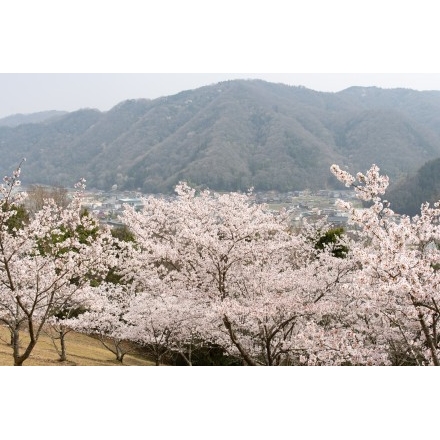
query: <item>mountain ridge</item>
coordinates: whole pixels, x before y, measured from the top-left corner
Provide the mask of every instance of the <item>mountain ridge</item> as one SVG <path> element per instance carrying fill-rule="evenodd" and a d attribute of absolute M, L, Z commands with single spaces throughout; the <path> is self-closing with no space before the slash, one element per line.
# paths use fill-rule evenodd
<path fill-rule="evenodd" d="M 7 117 L 0 118 L 0 126 L 16 127 L 16 126 L 24 124 L 46 122 L 44 121 L 50 120 L 57 117 L 62 116 L 68 113 L 67 111 L 51 110 L 47 111 L 44 111 L 26 114 L 19 113 L 6 116 Z"/>
<path fill-rule="evenodd" d="M 290 86 L 258 80 L 230 80 L 152 100 L 140 99 L 122 101 L 106 112 L 93 109 L 82 109 L 37 123 L 0 127 L 1 172 L 8 174 L 24 156 L 27 160 L 23 172 L 23 182 L 70 186 L 82 177 L 86 178 L 90 188 L 107 190 L 116 185 L 119 189 L 138 190 L 147 193 L 169 193 L 180 180 L 185 180 L 198 187 L 229 191 L 247 189 L 284 191 L 309 189 L 340 188 L 339 184 L 329 171 L 332 162 L 347 168 L 352 172 L 365 171 L 375 162 L 392 179 L 398 179 L 440 155 L 440 92 L 421 92 L 408 89 L 382 89 L 374 87 L 351 87 L 340 92 L 319 92 L 300 86 Z"/>

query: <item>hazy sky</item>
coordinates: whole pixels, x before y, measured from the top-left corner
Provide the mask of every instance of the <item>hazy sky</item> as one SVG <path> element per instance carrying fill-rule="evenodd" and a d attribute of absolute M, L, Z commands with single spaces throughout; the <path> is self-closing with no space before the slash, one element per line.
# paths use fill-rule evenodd
<path fill-rule="evenodd" d="M 309 0 L 305 2 L 289 2 L 279 0 L 247 2 L 234 0 L 224 0 L 220 3 L 197 0 L 162 0 L 158 2 L 144 2 L 135 0 L 96 2 L 81 0 L 60 2 L 55 0 L 22 0 L 2 5 L 0 73 L 0 117 L 18 113 L 29 113 L 53 109 L 71 111 L 87 107 L 105 111 L 125 99 L 159 97 L 233 78 L 261 78 L 270 81 L 304 86 L 315 90 L 335 92 L 354 85 L 389 88 L 402 87 L 420 90 L 440 90 L 440 59 L 438 55 L 438 14 L 432 3 L 423 0 L 396 2 L 371 0 L 366 4 L 349 0 Z M 299 72 L 295 73 L 225 73 L 226 72 Z M 391 72 L 430 72 L 426 73 L 395 73 Z M 220 73 L 191 73 L 187 72 L 224 72 Z M 165 74 L 157 72 L 177 72 Z"/>
<path fill-rule="evenodd" d="M 72 111 L 88 107 L 106 111 L 118 103 L 126 99 L 147 98 L 153 99 L 229 79 L 240 78 L 260 78 L 268 81 L 304 86 L 318 91 L 335 92 L 351 86 L 376 86 L 384 88 L 404 87 L 419 90 L 440 90 L 440 74 L 387 74 L 287 73 L 145 73 L 121 74 L 101 73 L 0 73 L 0 118 L 17 113 L 29 113 L 47 110 L 59 110 Z"/>

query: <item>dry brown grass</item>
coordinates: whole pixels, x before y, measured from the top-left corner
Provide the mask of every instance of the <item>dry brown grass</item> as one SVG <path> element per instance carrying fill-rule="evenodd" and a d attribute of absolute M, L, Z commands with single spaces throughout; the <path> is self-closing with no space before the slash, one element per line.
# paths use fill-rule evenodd
<path fill-rule="evenodd" d="M 74 332 L 70 332 L 66 337 L 67 355 L 67 361 L 60 363 L 58 354 L 50 338 L 45 334 L 41 335 L 30 357 L 24 362 L 23 366 L 122 366 L 110 351 L 104 348 L 100 341 L 92 337 Z M 10 338 L 8 330 L 4 326 L 0 326 L 0 366 L 13 366 L 12 349 L 8 343 Z M 151 366 L 154 364 L 143 356 L 134 354 L 126 354 L 123 365 L 130 366 Z M 26 332 L 22 332 L 22 337 L 23 342 L 27 340 Z"/>

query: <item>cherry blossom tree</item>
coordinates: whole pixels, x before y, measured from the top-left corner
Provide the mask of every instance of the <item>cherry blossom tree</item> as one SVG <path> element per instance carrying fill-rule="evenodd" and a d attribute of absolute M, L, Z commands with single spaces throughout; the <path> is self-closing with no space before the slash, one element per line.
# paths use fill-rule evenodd
<path fill-rule="evenodd" d="M 88 296 L 85 298 L 78 295 L 76 297 L 62 305 L 62 307 L 54 310 L 47 320 L 44 331 L 52 341 L 53 345 L 59 356 L 59 361 L 63 362 L 67 360 L 67 347 L 66 336 L 73 331 L 72 319 L 73 320 L 86 311 L 85 306 Z"/>
<path fill-rule="evenodd" d="M 83 303 L 87 310 L 68 322 L 69 327 L 79 332 L 95 335 L 106 349 L 115 355 L 118 362 L 122 363 L 126 354 L 133 352 L 133 345 L 128 342 L 127 333 L 127 328 L 129 324 L 125 318 L 130 303 L 131 291 L 130 286 L 104 282 L 93 289 L 89 290 L 89 297 Z"/>
<path fill-rule="evenodd" d="M 0 321 L 8 327 L 11 333 L 14 365 L 19 366 L 29 357 L 49 316 L 56 310 L 90 287 L 90 278 L 105 272 L 108 259 L 104 254 L 110 240 L 110 233 L 104 230 L 98 234 L 89 237 L 83 232 L 97 229 L 97 222 L 92 217 L 81 215 L 81 187 L 67 208 L 56 206 L 53 200 L 48 199 L 42 209 L 36 213 L 34 217 L 20 227 L 10 230 L 10 220 L 14 213 L 13 207 L 20 206 L 25 197 L 24 193 L 18 191 L 19 185 L 20 166 L 11 177 L 5 177 L 4 183 L 0 188 L 1 197 L 0 222 Z M 27 340 L 19 337 L 24 329 L 27 333 Z"/>
<path fill-rule="evenodd" d="M 331 169 L 340 180 L 355 188 L 359 198 L 371 204 L 370 208 L 356 209 L 349 202 L 338 202 L 350 215 L 351 234 L 334 233 L 325 222 L 304 225 L 300 233 L 293 233 L 286 215 L 282 212 L 276 215 L 264 206 L 253 203 L 248 194 L 218 194 L 205 191 L 199 193 L 185 184 L 177 185 L 177 199 L 146 198 L 141 213 L 127 206 L 122 219 L 134 237 L 134 241 L 125 243 L 118 248 L 120 261 L 118 275 L 125 285 L 104 288 L 102 302 L 95 300 L 92 307 L 101 311 L 91 320 L 96 324 L 113 307 L 112 337 L 131 340 L 150 348 L 158 365 L 168 352 L 180 352 L 191 365 L 191 346 L 205 342 L 218 345 L 248 365 L 388 365 L 394 362 L 393 353 L 403 353 L 416 363 L 438 365 L 439 338 L 438 334 L 439 230 L 439 208 L 423 205 L 420 216 L 397 218 L 382 196 L 388 184 L 388 178 L 380 175 L 377 167 L 354 177 L 335 166 Z M 115 299 L 114 305 L 98 308 L 109 299 Z"/>
<path fill-rule="evenodd" d="M 381 338 L 383 343 L 388 343 L 389 349 L 399 348 L 417 364 L 439 365 L 440 347 L 439 323 L 440 319 L 440 295 L 439 291 L 440 275 L 439 267 L 440 259 L 440 211 L 438 203 L 431 207 L 427 203 L 422 205 L 420 214 L 412 218 L 405 216 L 396 217 L 388 202 L 382 198 L 388 185 L 388 177 L 380 175 L 378 166 L 373 165 L 367 173 L 354 176 L 334 165 L 330 169 L 336 177 L 347 186 L 354 187 L 358 198 L 371 204 L 367 209 L 355 209 L 350 202 L 339 202 L 340 207 L 349 213 L 351 225 L 355 225 L 363 232 L 360 236 L 363 244 L 354 249 L 356 259 L 361 267 L 354 280 L 357 298 L 362 300 L 365 320 L 369 325 L 369 330 L 374 339 Z"/>
<path fill-rule="evenodd" d="M 129 311 L 125 317 L 131 325 L 127 326 L 126 337 L 143 346 L 154 360 L 157 366 L 164 362 L 165 358 L 173 356 L 178 353 L 183 358 L 187 365 L 192 365 L 192 359 L 193 351 L 208 342 L 203 338 L 204 334 L 201 328 L 207 316 L 198 303 L 198 308 L 193 307 L 196 303 L 193 298 L 183 291 L 181 295 L 169 294 L 165 291 L 156 294 L 149 290 L 140 292 L 132 298 Z"/>
<path fill-rule="evenodd" d="M 217 194 L 206 191 L 197 194 L 195 190 L 183 183 L 176 187 L 178 198 L 172 201 L 150 197 L 144 200 L 144 207 L 141 213 L 127 206 L 122 220 L 134 234 L 136 243 L 127 254 L 128 262 L 123 276 L 132 281 L 134 289 L 144 293 L 139 298 L 151 321 L 152 309 L 169 306 L 168 298 L 191 299 L 184 309 L 195 311 L 192 322 L 198 321 L 197 332 L 205 339 L 220 345 L 231 355 L 240 357 L 246 365 L 318 364 L 326 362 L 339 363 L 345 362 L 363 337 L 360 333 L 358 339 L 342 325 L 335 326 L 329 319 L 326 327 L 322 323 L 323 317 L 330 316 L 329 309 L 335 315 L 335 301 L 342 313 L 344 306 L 340 293 L 342 284 L 348 283 L 355 266 L 350 258 L 341 259 L 333 255 L 330 248 L 317 249 L 309 236 L 292 234 L 286 213 L 275 215 L 264 206 L 253 203 L 248 194 Z M 154 328 L 171 330 L 172 323 L 179 322 L 178 316 L 163 312 L 155 318 Z M 348 343 L 341 348 L 340 342 L 343 336 Z M 151 279 L 157 280 L 158 286 L 152 287 Z M 364 359 L 368 350 L 358 358 Z M 162 305 L 154 304 L 157 299 Z"/>

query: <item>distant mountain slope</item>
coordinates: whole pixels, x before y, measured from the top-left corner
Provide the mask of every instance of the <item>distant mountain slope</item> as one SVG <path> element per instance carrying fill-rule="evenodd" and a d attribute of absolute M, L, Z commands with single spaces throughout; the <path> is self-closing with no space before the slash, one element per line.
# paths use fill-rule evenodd
<path fill-rule="evenodd" d="M 420 92 L 404 89 L 386 89 L 355 87 L 337 93 L 326 93 L 258 80 L 233 80 L 153 100 L 125 100 L 107 112 L 87 109 L 71 113 L 43 123 L 0 128 L 1 173 L 9 173 L 23 157 L 27 158 L 23 171 L 23 182 L 71 185 L 81 177 L 87 178 L 89 188 L 108 189 L 117 184 L 119 189 L 138 189 L 144 192 L 170 192 L 179 180 L 186 180 L 195 185 L 220 190 L 245 190 L 252 186 L 257 190 L 275 189 L 282 191 L 339 187 L 328 169 L 333 162 L 347 167 L 353 172 L 367 170 L 374 162 L 393 180 L 416 170 L 426 162 L 440 156 L 440 92 Z"/>
<path fill-rule="evenodd" d="M 391 203 L 391 208 L 396 212 L 413 216 L 420 213 L 421 204 L 425 202 L 432 204 L 440 200 L 440 158 L 439 158 L 426 163 L 414 173 L 390 186 L 390 189 L 387 194 L 387 198 Z"/>
<path fill-rule="evenodd" d="M 28 114 L 16 114 L 2 118 L 0 120 L 0 126 L 4 126 L 15 127 L 22 124 L 37 123 L 43 122 L 66 114 L 68 112 L 62 111 L 51 110 L 53 111 L 46 111 Z"/>

